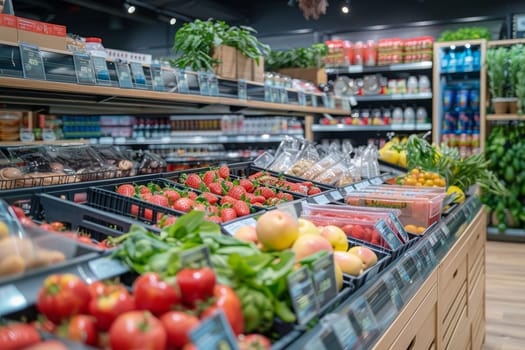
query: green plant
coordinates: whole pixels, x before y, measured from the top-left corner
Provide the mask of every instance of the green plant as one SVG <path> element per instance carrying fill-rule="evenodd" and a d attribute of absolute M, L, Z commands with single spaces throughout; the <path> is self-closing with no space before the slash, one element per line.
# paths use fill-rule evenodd
<path fill-rule="evenodd" d="M 282 51 L 271 51 L 265 58 L 266 71 L 275 71 L 286 68 L 299 68 L 322 67 L 322 58 L 328 54 L 328 47 L 322 43 L 320 44 L 315 44 L 308 48 L 299 48 Z"/>
<path fill-rule="evenodd" d="M 492 98 L 498 98 L 506 96 L 504 94 L 506 83 L 506 66 L 508 54 L 507 53 L 507 49 L 502 47 L 494 49 L 488 49 L 486 55 L 487 72 L 488 78 L 489 87 Z"/>
<path fill-rule="evenodd" d="M 525 55 L 525 48 L 522 44 L 512 46 L 509 51 L 508 64 L 508 79 L 509 83 L 508 90 L 508 97 L 517 97 L 517 91 L 518 85 L 525 83 L 518 78 L 518 74 L 524 65 Z"/>
<path fill-rule="evenodd" d="M 171 63 L 175 66 L 181 68 L 189 67 L 193 70 L 197 71 L 202 70 L 212 70 L 214 65 L 219 64 L 220 61 L 212 57 L 214 49 L 222 45 L 226 45 L 234 47 L 247 57 L 258 60 L 259 57 L 265 55 L 269 50 L 269 46 L 262 43 L 253 35 L 256 31 L 252 28 L 244 26 L 237 27 L 233 26 L 231 27 L 223 21 L 216 21 L 209 19 L 206 22 L 198 19 L 193 22 L 186 23 L 179 29 L 175 35 L 173 48 L 176 54 L 182 54 Z"/>
<path fill-rule="evenodd" d="M 469 27 L 465 28 L 461 28 L 455 31 L 449 30 L 442 32 L 438 40 L 439 42 L 454 41 L 474 39 L 482 39 L 491 40 L 491 35 L 488 29 L 481 27 Z"/>

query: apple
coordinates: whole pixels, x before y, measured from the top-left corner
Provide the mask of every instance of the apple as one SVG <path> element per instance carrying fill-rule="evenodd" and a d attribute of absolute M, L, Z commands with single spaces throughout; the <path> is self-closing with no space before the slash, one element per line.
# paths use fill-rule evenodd
<path fill-rule="evenodd" d="M 296 261 L 299 261 L 317 252 L 322 251 L 327 251 L 332 252 L 333 250 L 332 246 L 328 240 L 323 237 L 319 235 L 310 235 L 300 235 L 292 246 L 292 250 L 295 254 Z"/>
<path fill-rule="evenodd" d="M 256 244 L 258 243 L 256 229 L 254 226 L 245 225 L 241 227 L 234 233 L 234 235 L 233 236 L 238 239 L 245 242 L 251 242 Z"/>
<path fill-rule="evenodd" d="M 256 226 L 256 234 L 258 242 L 261 243 L 266 250 L 283 250 L 291 247 L 294 243 L 299 235 L 299 227 L 297 221 L 289 214 L 280 210 L 274 210 L 265 213 L 259 217 Z"/>
<path fill-rule="evenodd" d="M 334 251 L 334 257 L 335 263 L 341 268 L 342 272 L 356 277 L 360 275 L 363 271 L 364 264 L 360 257 L 354 254 L 348 253 L 350 252 Z"/>
<path fill-rule="evenodd" d="M 344 231 L 340 228 L 334 225 L 328 225 L 320 228 L 320 235 L 327 239 L 331 244 L 335 251 L 348 251 L 348 242 L 347 237 Z"/>
<path fill-rule="evenodd" d="M 364 266 L 363 266 L 365 270 L 373 266 L 377 263 L 377 256 L 374 251 L 367 247 L 361 246 L 355 246 L 351 248 L 350 248 L 348 252 L 357 255 L 363 262 Z"/>
<path fill-rule="evenodd" d="M 299 230 L 299 234 L 301 235 L 306 234 L 310 234 L 319 235 L 319 229 L 314 223 L 309 220 L 301 218 L 300 218 L 296 221 L 298 222 Z"/>

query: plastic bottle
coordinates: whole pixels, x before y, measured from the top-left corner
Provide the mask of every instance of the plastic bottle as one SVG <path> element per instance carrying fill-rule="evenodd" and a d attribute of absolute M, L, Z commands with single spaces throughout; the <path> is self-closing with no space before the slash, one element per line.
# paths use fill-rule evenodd
<path fill-rule="evenodd" d="M 93 37 L 89 37 L 84 40 L 86 41 L 85 48 L 86 50 L 91 56 L 107 58 L 107 54 L 103 45 L 102 44 L 102 40 L 101 38 Z"/>
<path fill-rule="evenodd" d="M 470 47 L 467 47 L 464 54 L 463 67 L 463 71 L 468 72 L 473 71 L 474 67 L 474 58 Z"/>

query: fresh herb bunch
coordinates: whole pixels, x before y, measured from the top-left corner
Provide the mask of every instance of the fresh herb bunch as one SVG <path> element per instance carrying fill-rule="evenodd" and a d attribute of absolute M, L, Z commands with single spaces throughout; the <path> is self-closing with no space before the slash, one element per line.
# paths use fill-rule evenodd
<path fill-rule="evenodd" d="M 308 48 L 301 48 L 279 51 L 270 51 L 268 55 L 265 58 L 266 71 L 275 71 L 286 68 L 302 68 L 321 67 L 323 64 L 323 58 L 328 54 L 328 49 L 326 45 L 322 43 L 318 44 L 315 44 Z"/>
<path fill-rule="evenodd" d="M 255 60 L 259 63 L 259 57 L 267 55 L 270 49 L 268 45 L 262 43 L 253 35 L 256 33 L 255 29 L 245 26 L 229 26 L 225 21 L 216 21 L 211 19 L 204 21 L 198 19 L 193 22 L 185 23 L 177 32 L 175 36 L 173 49 L 176 54 L 182 54 L 171 63 L 179 68 L 183 68 L 190 67 L 193 71 L 208 70 L 212 70 L 214 65 L 221 63 L 212 57 L 214 49 L 222 45 L 232 46 L 238 50 L 244 55 Z"/>
<path fill-rule="evenodd" d="M 486 56 L 487 72 L 488 78 L 489 88 L 492 98 L 499 98 L 505 96 L 506 82 L 507 64 L 509 56 L 509 53 L 507 49 L 503 47 L 492 49 L 488 49 Z"/>

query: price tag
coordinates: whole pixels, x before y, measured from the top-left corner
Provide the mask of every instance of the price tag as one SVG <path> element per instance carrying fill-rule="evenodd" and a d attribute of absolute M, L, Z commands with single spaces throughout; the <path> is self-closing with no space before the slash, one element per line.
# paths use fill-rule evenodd
<path fill-rule="evenodd" d="M 450 236 L 450 231 L 447 225 L 443 222 L 439 225 L 439 228 L 443 233 L 447 240 Z"/>
<path fill-rule="evenodd" d="M 317 336 L 313 336 L 310 340 L 305 346 L 305 349 L 315 350 L 319 349 L 334 350 L 342 350 L 344 349 L 333 329 L 330 327 L 324 327 L 322 331 Z"/>
<path fill-rule="evenodd" d="M 24 78 L 42 80 L 46 80 L 45 70 L 41 53 L 38 46 L 32 45 L 25 43 L 20 42 L 19 47 L 21 58 Z"/>
<path fill-rule="evenodd" d="M 73 56 L 75 71 L 78 84 L 88 84 L 92 85 L 96 84 L 95 72 L 91 61 L 91 57 L 87 54 L 75 52 Z"/>
<path fill-rule="evenodd" d="M 399 312 L 403 308 L 404 304 L 403 298 L 401 295 L 400 290 L 403 286 L 402 281 L 398 273 L 397 277 L 398 279 L 397 282 L 392 273 L 384 275 L 384 280 L 387 286 L 391 300 Z"/>
<path fill-rule="evenodd" d="M 401 236 L 401 237 L 405 244 L 406 243 L 410 240 L 408 234 L 405 229 L 401 222 L 399 220 L 397 216 L 392 212 L 389 215 L 391 221 L 398 232 Z"/>
<path fill-rule="evenodd" d="M 319 204 L 326 204 L 330 202 L 330 200 L 323 194 L 321 194 L 313 197 L 309 197 L 312 202 Z"/>
<path fill-rule="evenodd" d="M 436 266 L 437 260 L 433 251 L 431 243 L 430 243 L 428 239 L 424 244 L 420 245 L 418 252 L 419 255 L 422 261 L 426 264 L 426 268 L 430 271 L 431 270 Z"/>
<path fill-rule="evenodd" d="M 209 93 L 210 96 L 218 96 L 219 94 L 219 85 L 217 77 L 213 72 L 208 72 L 207 77 L 208 81 Z"/>
<path fill-rule="evenodd" d="M 378 330 L 377 322 L 371 310 L 369 305 L 362 295 L 349 306 L 352 312 L 351 314 L 357 324 L 360 328 L 362 334 L 366 335 L 374 332 Z"/>
<path fill-rule="evenodd" d="M 359 340 L 347 314 L 340 314 L 329 323 L 343 348 L 346 349 L 353 349 Z"/>
<path fill-rule="evenodd" d="M 95 73 L 96 77 L 97 84 L 102 85 L 111 85 L 111 80 L 107 63 L 104 57 L 101 57 L 91 56 L 91 59 Z"/>
<path fill-rule="evenodd" d="M 298 96 L 298 99 L 299 105 L 304 106 L 308 105 L 307 104 L 305 93 L 303 91 L 299 91 L 297 92 Z"/>
<path fill-rule="evenodd" d="M 182 265 L 185 267 L 195 268 L 206 267 L 206 266 L 210 267 L 212 266 L 210 256 L 210 252 L 208 246 L 202 245 L 197 247 L 184 251 L 180 253 L 181 261 Z"/>
<path fill-rule="evenodd" d="M 116 70 L 120 88 L 133 88 L 133 86 L 130 68 L 128 64 L 126 63 L 120 62 L 116 62 L 115 65 Z"/>
<path fill-rule="evenodd" d="M 27 305 L 27 301 L 23 294 L 21 293 L 15 285 L 10 284 L 0 287 L 0 315 L 4 315 L 25 308 Z"/>
<path fill-rule="evenodd" d="M 326 194 L 331 197 L 333 201 L 338 201 L 342 199 L 343 199 L 343 195 L 337 190 L 333 190 Z"/>
<path fill-rule="evenodd" d="M 199 349 L 233 350 L 239 350 L 235 336 L 222 310 L 209 317 L 202 321 L 199 326 L 190 332 L 189 336 L 194 345 Z"/>
<path fill-rule="evenodd" d="M 312 270 L 315 290 L 317 295 L 319 305 L 325 305 L 333 299 L 338 293 L 336 277 L 335 276 L 335 271 L 333 253 L 329 253 L 313 263 Z"/>
<path fill-rule="evenodd" d="M 277 209 L 282 210 L 287 212 L 295 218 L 297 219 L 299 217 L 302 210 L 303 204 L 306 200 L 302 200 L 298 201 L 295 201 L 287 202 L 280 204 L 276 205 Z"/>
<path fill-rule="evenodd" d="M 238 82 L 238 98 L 241 100 L 247 100 L 247 84 L 246 80 L 242 79 L 241 78 Z M 266 94 L 266 85 L 265 87 L 265 96 Z M 266 96 L 265 99 L 266 101 Z"/>
<path fill-rule="evenodd" d="M 355 184 L 351 184 L 353 185 L 348 185 L 342 188 L 341 190 L 345 196 L 352 192 L 356 191 L 357 190 L 355 186 Z"/>
<path fill-rule="evenodd" d="M 366 181 L 362 181 L 354 184 L 353 185 L 356 190 L 360 190 L 365 188 L 369 186 L 370 184 L 369 182 L 365 180 Z"/>
<path fill-rule="evenodd" d="M 200 71 L 198 72 L 198 76 L 199 90 L 201 95 L 206 96 L 210 95 L 210 91 L 208 81 L 207 72 Z"/>
<path fill-rule="evenodd" d="M 316 293 L 308 268 L 304 266 L 287 276 L 287 282 L 293 308 L 296 314 L 297 320 L 300 325 L 305 325 L 318 315 L 318 310 Z"/>
<path fill-rule="evenodd" d="M 162 77 L 162 73 L 160 64 L 151 64 L 150 68 L 150 72 L 152 84 L 152 89 L 155 91 L 163 91 L 165 90 L 164 86 L 164 82 Z"/>
<path fill-rule="evenodd" d="M 387 224 L 383 219 L 379 220 L 375 226 L 376 230 L 378 231 L 380 235 L 386 242 L 390 247 L 392 250 L 396 250 L 400 248 L 403 244 L 397 236 Z"/>
<path fill-rule="evenodd" d="M 417 259 L 409 258 L 407 258 L 403 263 L 403 264 L 398 266 L 398 270 L 405 281 L 409 284 L 413 284 L 418 278 L 419 274 L 419 270 L 417 266 Z"/>
<path fill-rule="evenodd" d="M 256 222 L 255 218 L 251 217 L 240 220 L 237 220 L 233 222 L 223 225 L 223 229 L 228 234 L 233 236 L 238 229 L 244 226 L 251 226 L 255 227 L 256 226 Z"/>
<path fill-rule="evenodd" d="M 133 62 L 129 64 L 131 65 L 130 66 L 134 84 L 135 82 L 135 87 L 143 89 L 147 89 L 147 83 L 145 75 L 143 65 L 137 62 Z"/>
<path fill-rule="evenodd" d="M 179 93 L 189 93 L 189 88 L 188 84 L 187 77 L 185 70 L 179 69 L 180 70 L 176 70 L 175 74 L 177 82 L 178 90 Z"/>
<path fill-rule="evenodd" d="M 118 260 L 113 259 L 106 257 L 102 257 L 97 259 L 89 261 L 88 265 L 92 273 L 96 278 L 98 280 L 102 280 L 118 276 L 129 271 L 129 268 L 125 264 Z"/>
<path fill-rule="evenodd" d="M 390 291 L 391 291 L 383 280 L 380 280 L 365 292 L 367 302 L 375 317 L 378 323 L 385 324 L 389 324 L 395 318 L 397 313 L 394 306 L 391 298 Z"/>
<path fill-rule="evenodd" d="M 368 181 L 373 185 L 379 185 L 383 184 L 383 181 L 381 177 L 375 177 L 373 178 L 372 178 Z"/>

